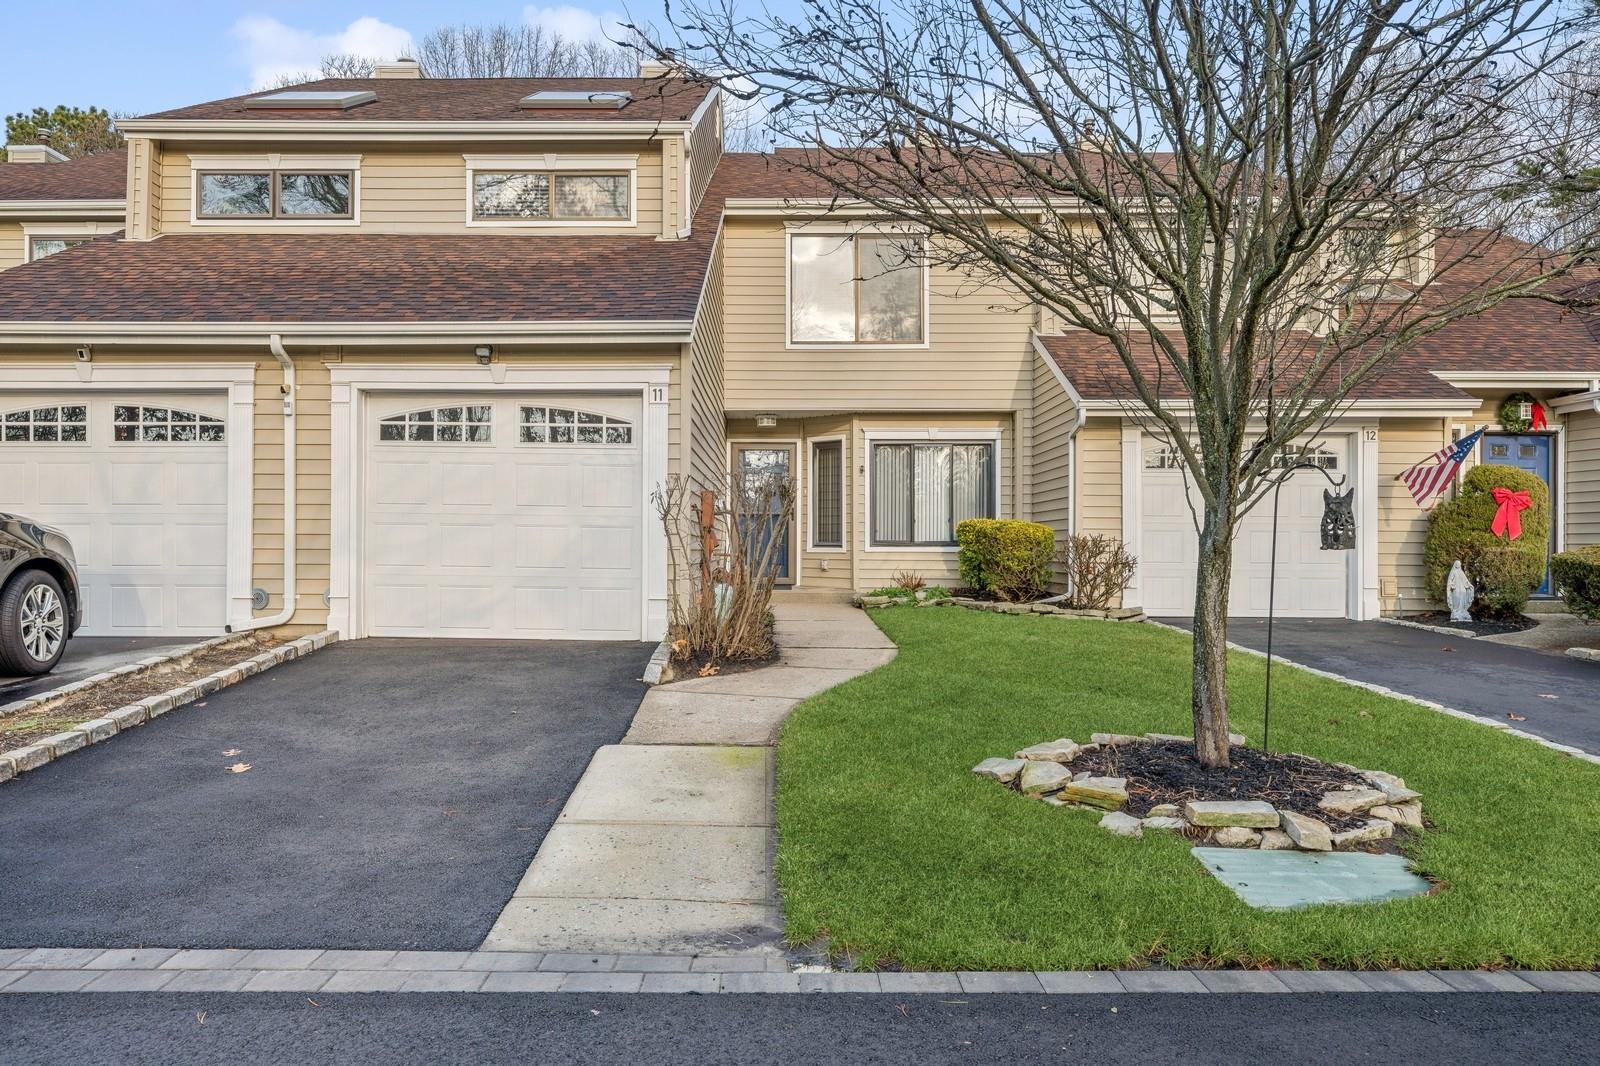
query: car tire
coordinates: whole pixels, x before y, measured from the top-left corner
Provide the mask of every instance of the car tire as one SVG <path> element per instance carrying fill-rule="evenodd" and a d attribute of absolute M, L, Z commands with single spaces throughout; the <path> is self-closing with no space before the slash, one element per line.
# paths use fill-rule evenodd
<path fill-rule="evenodd" d="M 0 593 L 0 673 L 27 675 L 46 674 L 55 667 L 64 653 L 68 636 L 68 606 L 60 584 L 45 571 L 29 569 L 16 574 Z"/>

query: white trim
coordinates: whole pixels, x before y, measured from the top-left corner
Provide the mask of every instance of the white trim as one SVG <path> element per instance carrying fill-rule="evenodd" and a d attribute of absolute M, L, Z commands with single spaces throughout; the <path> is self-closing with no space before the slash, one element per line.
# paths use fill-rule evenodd
<path fill-rule="evenodd" d="M 542 155 L 495 155 L 467 154 L 462 156 L 466 167 L 465 190 L 465 225 L 469 228 L 583 229 L 636 227 L 638 223 L 638 155 L 566 155 L 547 153 Z M 581 219 L 476 219 L 475 214 L 474 174 L 479 170 L 502 172 L 553 172 L 560 171 L 627 172 L 629 187 L 629 212 L 627 218 Z"/>
<path fill-rule="evenodd" d="M 200 139 L 216 141 L 261 141 L 269 135 L 286 135 L 303 142 L 398 141 L 402 142 L 459 141 L 465 139 L 508 140 L 520 142 L 536 139 L 606 140 L 647 138 L 667 133 L 686 132 L 692 127 L 688 121 L 565 120 L 473 121 L 347 121 L 247 119 L 222 120 L 145 118 L 118 121 L 118 127 L 124 134 L 161 139 Z"/>
<path fill-rule="evenodd" d="M 218 156 L 189 156 L 188 225 L 198 228 L 236 228 L 250 231 L 271 230 L 284 231 L 294 227 L 333 229 L 358 227 L 361 223 L 362 198 L 361 189 L 361 156 L 288 155 L 279 153 L 269 153 L 264 155 Z M 246 173 L 268 172 L 270 181 L 276 184 L 278 171 L 299 172 L 298 167 L 351 173 L 351 214 L 350 218 L 280 217 L 205 218 L 199 214 L 199 176 L 201 172 Z"/>
<path fill-rule="evenodd" d="M 1592 411 L 1600 413 L 1600 383 L 1590 382 L 1592 388 L 1582 393 L 1553 398 L 1545 402 L 1553 412 L 1561 413 Z"/>
<path fill-rule="evenodd" d="M 821 224 L 817 228 L 788 226 L 785 233 L 783 275 L 784 279 L 784 333 L 785 349 L 795 351 L 851 351 L 864 353 L 876 351 L 924 350 L 931 347 L 931 272 L 930 263 L 925 259 L 921 266 L 922 324 L 923 340 L 914 343 L 878 342 L 797 342 L 792 339 L 792 237 L 804 228 L 803 236 L 830 235 L 845 236 L 891 234 L 895 229 L 893 225 L 871 226 L 848 226 Z M 908 228 L 905 232 L 920 232 Z"/>
<path fill-rule="evenodd" d="M 1466 385 L 1479 388 L 1502 387 L 1516 389 L 1532 384 L 1548 387 L 1590 388 L 1600 375 L 1600 356 L 1596 356 L 1596 368 L 1588 371 L 1549 371 L 1508 373 L 1504 371 L 1467 372 L 1445 371 L 1432 371 L 1434 376 L 1451 385 Z"/>
<path fill-rule="evenodd" d="M 1372 417 L 1418 417 L 1469 416 L 1479 408 L 1472 400 L 1449 399 L 1385 400 L 1381 399 L 1349 401 L 1340 405 L 1340 409 L 1331 415 L 1332 420 L 1368 419 Z M 1131 406 L 1142 408 L 1142 404 L 1131 398 L 1127 401 L 1114 399 L 1090 399 L 1084 401 L 1084 407 L 1092 413 L 1125 415 Z M 1161 407 L 1181 417 L 1192 413 L 1192 402 L 1185 400 L 1162 400 Z"/>
<path fill-rule="evenodd" d="M 124 227 L 121 221 L 63 221 L 56 222 L 24 222 L 20 224 L 24 241 L 24 263 L 34 261 L 32 245 L 35 240 L 46 240 L 59 238 L 72 240 L 87 239 L 120 231 Z"/>
<path fill-rule="evenodd" d="M 805 464 L 808 474 L 813 460 L 815 444 L 836 442 L 840 444 L 839 458 L 841 483 L 841 546 L 820 546 L 815 543 L 815 499 L 809 495 L 805 498 L 807 509 L 807 544 L 806 551 L 824 554 L 845 554 L 851 550 L 849 492 L 850 485 L 847 432 L 805 438 Z M 815 488 L 814 475 L 810 487 Z"/>
<path fill-rule="evenodd" d="M 1120 458 L 1122 468 L 1120 509 L 1122 526 L 1121 537 L 1128 551 L 1142 564 L 1144 557 L 1142 538 L 1142 497 L 1144 434 L 1141 427 L 1133 421 L 1125 420 L 1121 423 Z M 1138 565 L 1123 595 L 1123 604 L 1142 605 L 1142 565 Z"/>
<path fill-rule="evenodd" d="M 118 392 L 226 392 L 226 448 L 228 474 L 226 536 L 227 625 L 247 624 L 252 615 L 251 593 L 253 586 L 254 433 L 255 363 L 242 361 L 226 363 L 30 364 L 9 365 L 0 370 L 0 388 L 7 392 L 61 391 Z"/>
<path fill-rule="evenodd" d="M 0 201 L 0 218 L 26 217 L 43 218 L 60 218 L 65 221 L 76 221 L 95 216 L 103 221 L 125 221 L 126 200 L 59 200 L 22 200 Z"/>
<path fill-rule="evenodd" d="M 992 507 L 995 518 L 1009 517 L 1004 513 L 1004 491 L 1003 428 L 974 428 L 930 427 L 922 430 L 862 428 L 861 434 L 864 444 L 861 466 L 864 510 L 865 541 L 860 550 L 869 553 L 889 553 L 945 555 L 959 553 L 959 545 L 875 545 L 874 540 L 871 473 L 873 464 L 873 445 L 878 442 L 916 442 L 960 444 L 992 444 L 994 477 Z"/>
<path fill-rule="evenodd" d="M 511 323 L 500 321 L 470 322 L 197 322 L 0 322 L 0 344 L 15 343 L 76 345 L 90 339 L 105 343 L 197 345 L 213 348 L 231 343 L 259 349 L 263 334 L 278 333 L 297 346 L 314 347 L 321 345 L 392 347 L 397 344 L 430 344 L 460 346 L 467 353 L 474 344 L 487 342 L 516 343 L 612 344 L 624 341 L 636 344 L 680 344 L 691 338 L 694 320 L 659 320 L 655 321 L 529 322 Z"/>
<path fill-rule="evenodd" d="M 503 396 L 577 392 L 604 392 L 640 396 L 642 408 L 638 442 L 642 449 L 641 553 L 644 563 L 640 609 L 640 640 L 655 640 L 665 633 L 667 621 L 667 548 L 664 528 L 647 518 L 653 511 L 650 494 L 667 479 L 670 365 L 634 364 L 608 366 L 503 364 L 355 364 L 327 363 L 330 375 L 332 436 L 331 493 L 337 504 L 331 516 L 329 627 L 348 639 L 366 635 L 360 600 L 362 566 L 364 421 L 368 396 L 390 392 L 476 393 Z"/>

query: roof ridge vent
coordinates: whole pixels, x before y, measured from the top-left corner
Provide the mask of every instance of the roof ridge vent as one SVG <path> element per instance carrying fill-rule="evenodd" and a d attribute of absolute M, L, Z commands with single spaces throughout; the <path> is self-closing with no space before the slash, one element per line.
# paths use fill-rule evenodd
<path fill-rule="evenodd" d="M 632 101 L 632 93 L 626 90 L 560 90 L 547 89 L 536 91 L 522 98 L 519 103 L 520 108 L 532 110 L 549 109 L 574 109 L 619 110 Z"/>
<path fill-rule="evenodd" d="M 313 110 L 345 110 L 377 100 L 376 92 L 368 90 L 321 90 L 288 89 L 247 98 L 242 105 L 250 109 Z"/>

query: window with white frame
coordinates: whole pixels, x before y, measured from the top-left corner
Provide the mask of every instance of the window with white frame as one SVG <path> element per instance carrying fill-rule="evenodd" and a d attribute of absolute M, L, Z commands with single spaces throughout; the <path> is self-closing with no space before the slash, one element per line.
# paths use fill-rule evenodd
<path fill-rule="evenodd" d="M 628 445 L 633 444 L 633 428 L 630 422 L 616 417 L 569 408 L 549 406 L 522 406 L 520 412 L 520 442 L 531 444 Z"/>
<path fill-rule="evenodd" d="M 789 239 L 790 341 L 796 344 L 918 344 L 925 338 L 922 248 L 920 237 L 873 233 L 821 235 L 794 233 Z"/>
<path fill-rule="evenodd" d="M 0 441 L 7 443 L 83 443 L 87 441 L 87 409 L 85 405 L 53 405 L 10 411 L 0 417 Z"/>
<path fill-rule="evenodd" d="M 93 239 L 91 236 L 41 236 L 29 236 L 29 261 L 37 261 Z"/>
<path fill-rule="evenodd" d="M 631 217 L 631 176 L 627 173 L 588 173 L 559 171 L 474 171 L 473 176 L 473 217 L 475 221 L 571 221 L 626 220 Z"/>
<path fill-rule="evenodd" d="M 489 443 L 492 439 L 492 407 L 488 405 L 452 405 L 402 413 L 384 418 L 379 425 L 379 440 L 387 442 L 446 443 Z"/>
<path fill-rule="evenodd" d="M 951 546 L 956 543 L 955 528 L 962 521 L 975 518 L 996 517 L 995 443 L 884 443 L 871 445 L 871 543 L 875 546 Z"/>
<path fill-rule="evenodd" d="M 839 440 L 813 442 L 811 452 L 811 526 L 813 548 L 842 548 L 844 544 L 844 485 L 843 442 Z"/>
<path fill-rule="evenodd" d="M 208 220 L 231 219 L 268 219 L 291 220 L 348 219 L 353 217 L 353 171 L 250 170 L 233 172 L 199 171 L 196 177 L 196 218 Z"/>
<path fill-rule="evenodd" d="M 222 419 L 200 413 L 161 406 L 118 404 L 113 406 L 113 441 L 121 443 L 175 443 L 220 442 L 225 441 L 225 425 Z"/>

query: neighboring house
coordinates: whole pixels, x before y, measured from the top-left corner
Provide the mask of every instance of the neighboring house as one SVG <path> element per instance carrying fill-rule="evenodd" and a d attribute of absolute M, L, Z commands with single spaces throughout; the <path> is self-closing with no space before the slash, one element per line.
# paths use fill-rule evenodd
<path fill-rule="evenodd" d="M 45 145 L 14 145 L 6 148 L 6 162 L 0 165 L 0 270 L 45 257 L 98 236 L 123 229 L 128 178 L 127 151 L 119 149 L 70 160 Z"/>
<path fill-rule="evenodd" d="M 802 490 L 785 583 L 841 593 L 888 583 L 901 571 L 954 581 L 953 525 L 964 517 L 1001 514 L 1124 536 L 1141 556 L 1141 583 L 1128 599 L 1182 614 L 1187 527 L 1173 513 L 1172 472 L 1125 417 L 1097 346 L 1059 331 L 1017 294 L 939 269 L 896 267 L 896 242 L 915 238 L 835 204 L 819 222 L 818 191 L 780 157 L 722 154 L 721 103 L 706 85 L 674 79 L 418 80 L 415 64 L 392 63 L 367 80 L 339 80 L 203 104 L 119 124 L 129 140 L 124 233 L 0 274 L 0 504 L 68 529 L 83 561 L 89 633 L 202 633 L 251 624 L 332 625 L 348 635 L 657 639 L 666 624 L 667 550 L 649 494 L 674 472 L 714 490 L 731 470 L 788 470 Z M 1404 385 L 1363 398 L 1327 443 L 1329 462 L 1354 477 L 1363 547 L 1330 560 L 1313 551 L 1320 493 L 1286 492 L 1281 610 L 1358 617 L 1419 605 L 1423 518 L 1392 477 L 1514 388 L 1564 396 L 1548 435 L 1497 443 L 1548 455 L 1569 542 L 1600 540 L 1600 348 L 1575 319 L 1542 307 L 1454 327 L 1438 369 L 1396 371 Z M 1257 612 L 1264 557 L 1250 524 L 1239 554 L 1240 611 Z"/>

